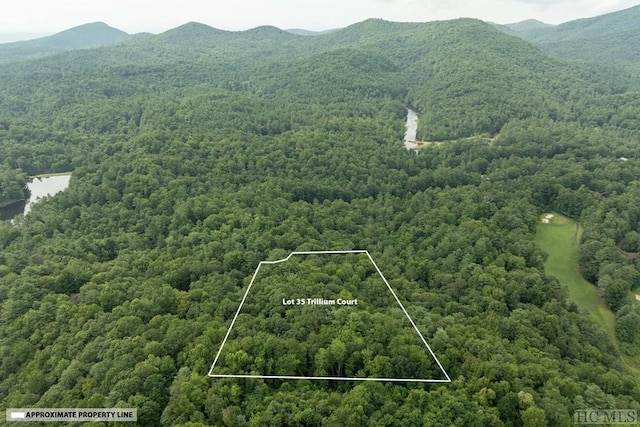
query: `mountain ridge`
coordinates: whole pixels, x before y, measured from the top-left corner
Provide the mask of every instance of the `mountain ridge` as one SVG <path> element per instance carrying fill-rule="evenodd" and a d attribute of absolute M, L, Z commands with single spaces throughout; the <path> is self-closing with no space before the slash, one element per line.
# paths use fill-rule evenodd
<path fill-rule="evenodd" d="M 112 27 L 100 21 L 77 26 L 46 37 L 8 43 L 0 43 L 0 63 L 47 56 L 65 51 L 109 46 L 128 41 L 135 43 L 141 39 L 173 40 L 183 37 L 190 38 L 195 44 L 202 44 L 204 39 L 216 37 L 232 37 L 236 39 L 236 48 L 240 49 L 246 47 L 241 41 L 259 32 L 267 38 L 277 39 L 286 44 L 290 41 L 286 35 L 320 38 L 333 37 L 334 41 L 343 42 L 342 34 L 348 29 L 347 36 L 357 38 L 358 32 L 377 31 L 385 31 L 402 26 L 402 32 L 412 27 L 418 29 L 425 25 L 453 22 L 457 20 L 404 23 L 375 18 L 371 18 L 350 25 L 346 27 L 321 31 L 312 31 L 301 29 L 284 30 L 273 26 L 265 25 L 241 31 L 229 31 L 215 28 L 203 23 L 192 21 L 168 30 L 156 35 L 148 34 L 133 35 Z M 588 60 L 597 57 L 603 56 L 602 61 L 609 60 L 635 61 L 640 55 L 634 47 L 634 42 L 640 42 L 640 35 L 634 33 L 636 22 L 640 22 L 640 5 L 594 17 L 575 20 L 556 25 L 547 24 L 535 19 L 531 19 L 509 24 L 498 24 L 486 21 L 475 20 L 491 25 L 504 33 L 517 36 L 556 56 L 568 59 Z M 610 40 L 602 40 L 605 36 Z M 366 34 L 370 39 L 372 34 Z"/>
<path fill-rule="evenodd" d="M 504 25 L 514 31 L 524 31 L 541 28 L 553 27 L 555 25 L 545 23 L 541 21 L 534 19 L 528 19 L 526 20 L 509 24 Z"/>
<path fill-rule="evenodd" d="M 554 42 L 590 38 L 633 29 L 637 29 L 637 23 L 640 22 L 640 4 L 629 8 L 589 18 L 583 18 L 566 22 L 553 26 L 523 29 L 522 33 L 525 39 L 535 42 L 554 41 Z"/>
<path fill-rule="evenodd" d="M 544 51 L 554 56 L 570 60 L 576 60 L 608 67 L 615 66 L 621 66 L 623 70 L 629 70 L 633 73 L 640 75 L 640 68 L 637 64 L 640 60 L 640 52 L 637 48 L 640 43 L 640 32 L 637 24 L 640 20 L 640 4 L 626 9 L 594 17 L 575 20 L 553 26 L 541 27 L 512 27 L 498 26 L 497 28 L 511 35 L 516 35 L 533 44 Z"/>
<path fill-rule="evenodd" d="M 589 74 L 550 57 L 520 38 L 505 34 L 484 21 L 469 18 L 421 23 L 401 23 L 372 18 L 322 36 L 310 37 L 298 35 L 270 26 L 263 26 L 244 31 L 231 32 L 192 22 L 160 34 L 128 39 L 119 45 L 65 53 L 33 62 L 6 67 L 2 74 L 18 80 L 16 75 L 31 76 L 41 66 L 67 74 L 93 75 L 96 70 L 116 81 L 124 74 L 131 79 L 140 79 L 139 84 L 129 83 L 137 92 L 151 85 L 174 88 L 205 84 L 226 88 L 254 89 L 275 96 L 285 91 L 293 99 L 304 99 L 308 92 L 307 87 L 320 84 L 326 86 L 325 99 L 340 97 L 354 99 L 373 93 L 401 99 L 420 110 L 424 138 L 448 139 L 483 133 L 495 133 L 512 117 L 541 116 L 552 109 L 554 117 L 571 114 L 562 106 L 569 86 L 574 97 L 581 93 L 610 93 L 603 85 L 595 86 Z M 371 80 L 385 83 L 373 86 Z M 119 93 L 111 89 L 104 89 L 108 93 Z"/>
<path fill-rule="evenodd" d="M 128 33 L 110 26 L 103 22 L 94 22 L 77 26 L 52 35 L 31 40 L 21 41 L 10 43 L 0 44 L 0 62 L 27 59 L 46 56 L 61 52 L 82 49 L 87 49 L 112 45 L 125 41 L 131 37 Z"/>

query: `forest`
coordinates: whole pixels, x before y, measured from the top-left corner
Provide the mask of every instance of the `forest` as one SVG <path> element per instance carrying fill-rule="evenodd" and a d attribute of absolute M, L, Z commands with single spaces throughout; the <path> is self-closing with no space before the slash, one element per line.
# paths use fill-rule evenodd
<path fill-rule="evenodd" d="M 22 170 L 9 167 L 5 163 L 0 166 L 0 207 L 12 204 L 13 202 L 24 200 L 28 198 L 30 194 L 27 186 L 28 176 Z"/>
<path fill-rule="evenodd" d="M 224 32 L 194 22 L 156 36 L 130 38 L 116 45 L 5 62 L 0 70 L 0 196 L 7 200 L 18 197 L 30 175 L 73 171 L 69 189 L 32 207 L 31 213 L 0 224 L 0 401 L 5 408 L 35 407 L 136 408 L 141 426 L 386 426 L 571 426 L 575 410 L 594 408 L 640 409 L 640 301 L 640 262 L 628 256 L 640 252 L 640 95 L 631 79 L 598 67 L 551 57 L 527 42 L 473 18 L 420 24 L 401 24 L 372 19 L 328 34 L 304 37 L 267 26 L 244 32 Z M 451 379 L 449 383 L 211 378 L 208 373 L 259 262 L 285 259 L 292 251 L 368 250 Z M 392 324 L 398 313 L 373 299 L 343 310 L 302 311 L 257 302 L 310 297 L 319 282 L 337 298 L 354 299 L 358 290 L 378 280 L 369 265 L 356 256 L 343 259 L 303 259 L 264 273 L 223 358 L 223 371 L 329 376 L 440 375 L 425 349 L 410 343 L 408 329 Z M 570 299 L 566 286 L 544 269 L 547 256 L 534 241 L 542 216 L 553 211 L 581 223 L 577 269 L 595 288 L 615 319 L 615 333 L 609 333 Z M 440 143 L 406 151 L 402 144 L 408 107 L 419 112 L 419 138 Z"/>
<path fill-rule="evenodd" d="M 603 15 L 566 22 L 558 25 L 550 25 L 533 21 L 526 21 L 518 24 L 503 26 L 499 25 L 495 26 L 505 32 L 522 38 L 532 43 L 543 51 L 558 58 L 587 64 L 591 67 L 599 68 L 610 75 L 614 75 L 636 85 L 636 90 L 640 73 L 639 63 L 640 57 L 638 50 L 634 48 L 640 41 L 640 36 L 636 29 L 636 24 L 640 18 L 640 4 L 632 7 Z"/>

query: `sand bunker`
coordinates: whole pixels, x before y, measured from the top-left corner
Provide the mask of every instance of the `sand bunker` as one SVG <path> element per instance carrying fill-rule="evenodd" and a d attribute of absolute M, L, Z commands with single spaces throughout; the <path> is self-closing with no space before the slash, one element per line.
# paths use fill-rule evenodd
<path fill-rule="evenodd" d="M 542 221 L 542 223 L 546 224 L 550 223 L 550 220 L 555 216 L 552 214 L 546 214 L 544 218 L 540 220 Z"/>

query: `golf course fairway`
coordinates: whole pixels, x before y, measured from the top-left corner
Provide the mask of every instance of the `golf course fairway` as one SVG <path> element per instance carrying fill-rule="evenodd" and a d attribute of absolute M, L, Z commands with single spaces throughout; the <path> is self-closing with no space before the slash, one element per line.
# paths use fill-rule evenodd
<path fill-rule="evenodd" d="M 548 254 L 548 258 L 545 263 L 545 271 L 557 278 L 560 283 L 568 288 L 569 299 L 576 304 L 581 312 L 586 312 L 598 323 L 614 342 L 616 342 L 615 331 L 615 315 L 606 305 L 600 297 L 596 286 L 586 281 L 579 273 L 576 237 L 580 234 L 580 226 L 574 221 L 564 216 L 553 213 L 543 215 L 538 225 L 535 240 L 542 250 Z"/>

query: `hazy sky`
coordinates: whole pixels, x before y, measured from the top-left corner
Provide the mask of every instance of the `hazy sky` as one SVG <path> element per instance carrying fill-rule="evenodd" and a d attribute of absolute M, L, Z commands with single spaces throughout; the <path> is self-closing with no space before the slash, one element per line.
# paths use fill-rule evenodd
<path fill-rule="evenodd" d="M 589 17 L 627 8 L 639 4 L 640 0 L 223 0 L 1 0 L 0 15 L 0 32 L 56 32 L 88 22 L 103 21 L 112 26 L 131 33 L 144 31 L 158 33 L 191 21 L 201 22 L 217 28 L 229 30 L 243 30 L 262 25 L 273 25 L 283 29 L 298 28 L 319 30 L 342 27 L 370 18 L 380 18 L 393 21 L 427 21 L 469 17 L 500 23 L 510 23 L 532 18 L 554 24 L 585 17 Z"/>

